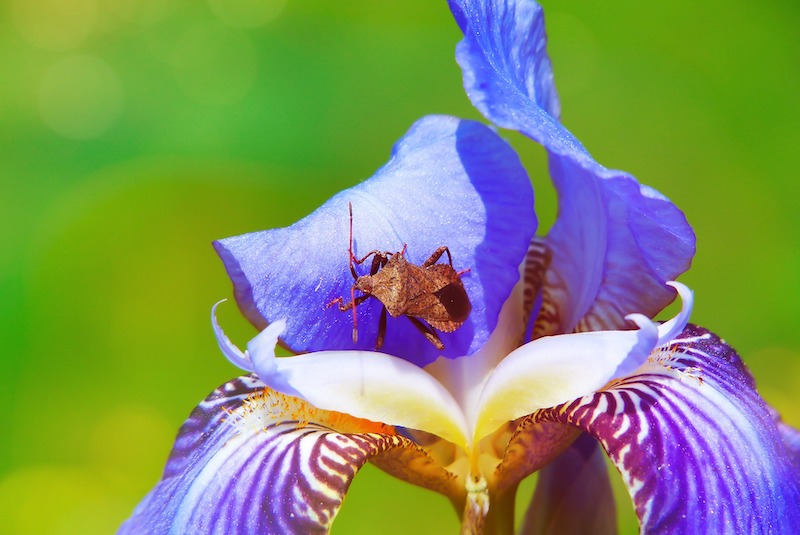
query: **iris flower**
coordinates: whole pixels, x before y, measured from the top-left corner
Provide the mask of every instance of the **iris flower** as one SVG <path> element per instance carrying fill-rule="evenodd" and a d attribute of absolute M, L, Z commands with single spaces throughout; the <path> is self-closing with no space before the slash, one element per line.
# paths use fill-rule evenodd
<path fill-rule="evenodd" d="M 453 503 L 465 533 L 513 533 L 513 500 L 519 481 L 538 470 L 538 484 L 520 533 L 614 533 L 616 524 L 603 450 L 616 466 L 628 488 L 643 533 L 800 533 L 800 439 L 758 395 L 752 378 L 733 349 L 709 330 L 687 324 L 694 297 L 687 287 L 673 280 L 689 267 L 696 239 L 683 214 L 667 198 L 625 173 L 603 168 L 561 124 L 541 9 L 533 0 L 450 0 L 450 7 L 464 35 L 456 50 L 468 96 L 485 118 L 497 127 L 518 131 L 545 147 L 559 199 L 559 218 L 545 237 L 537 237 L 531 182 L 513 150 L 489 126 L 441 115 L 421 118 L 395 146 L 389 162 L 367 181 L 338 194 L 312 214 L 292 226 L 225 239 L 214 244 L 232 280 L 238 307 L 261 332 L 241 352 L 223 333 L 212 310 L 212 323 L 224 355 L 248 373 L 221 386 L 197 407 L 180 430 L 162 478 L 121 529 L 121 533 L 323 533 L 329 530 L 354 475 L 368 461 L 394 476 L 445 495 Z M 445 349 L 437 349 L 407 316 L 389 317 L 381 329 L 383 303 L 373 296 L 344 312 L 336 306 L 362 294 L 352 291 L 351 254 L 360 259 L 373 250 L 394 253 L 419 266 L 444 244 L 449 252 L 436 263 L 452 262 L 473 307 L 460 328 L 438 334 Z M 679 294 L 681 311 L 664 323 L 651 319 Z M 357 277 L 370 274 L 369 260 L 353 266 Z M 277 343 L 291 349 L 295 356 L 275 358 Z M 379 332 L 386 335 L 379 351 L 375 350 Z"/>

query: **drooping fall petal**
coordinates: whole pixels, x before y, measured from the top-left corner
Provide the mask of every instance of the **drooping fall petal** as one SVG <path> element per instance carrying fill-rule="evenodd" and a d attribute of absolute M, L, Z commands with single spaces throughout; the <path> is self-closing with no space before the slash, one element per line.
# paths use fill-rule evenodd
<path fill-rule="evenodd" d="M 537 420 L 561 422 L 579 427 L 597 438 L 619 469 L 629 490 L 644 533 L 800 533 L 800 490 L 792 453 L 784 442 L 769 408 L 756 391 L 753 379 L 733 349 L 707 330 L 690 325 L 676 340 L 657 349 L 650 362 L 634 375 L 620 381 L 611 388 L 536 414 Z"/>
<path fill-rule="evenodd" d="M 296 352 L 338 349 L 375 349 L 382 303 L 370 298 L 357 307 L 358 341 L 353 341 L 353 315 L 330 305 L 339 297 L 349 303 L 353 281 L 349 265 L 349 224 L 348 203 L 352 203 L 354 255 L 361 258 L 373 250 L 397 252 L 407 245 L 405 256 L 413 264 L 422 264 L 439 246 L 449 246 L 455 270 L 470 270 L 461 277 L 472 305 L 472 312 L 460 329 L 439 335 L 446 348 L 441 353 L 405 317 L 389 318 L 382 350 L 422 366 L 435 360 L 440 353 L 451 358 L 474 353 L 484 344 L 495 327 L 501 307 L 519 277 L 518 267 L 536 227 L 532 186 L 514 151 L 490 129 L 477 122 L 433 115 L 419 120 L 395 146 L 390 161 L 368 180 L 333 197 L 315 212 L 288 228 L 268 230 L 220 240 L 214 244 L 234 284 L 237 302 L 249 320 L 259 328 L 284 317 L 288 323 L 282 340 Z M 356 267 L 358 275 L 369 274 L 371 259 Z"/>
<path fill-rule="evenodd" d="M 624 317 L 634 311 L 652 317 L 671 301 L 672 295 L 663 285 L 687 269 L 694 253 L 695 237 L 684 216 L 671 202 L 652 189 L 641 185 L 629 174 L 607 169 L 595 162 L 579 141 L 560 124 L 551 65 L 546 50 L 546 38 L 541 7 L 532 0 L 450 0 L 451 8 L 465 36 L 457 47 L 457 60 L 462 69 L 465 89 L 474 106 L 493 124 L 523 133 L 544 146 L 548 152 L 551 174 L 559 195 L 559 217 L 546 238 L 550 259 L 544 287 L 543 306 L 547 315 L 540 319 L 540 334 L 619 328 L 624 325 Z"/>
<path fill-rule="evenodd" d="M 120 529 L 119 534 L 203 533 L 220 535 L 273 533 L 292 534 L 327 533 L 353 477 L 366 461 L 396 448 L 407 449 L 417 456 L 425 455 L 411 441 L 396 434 L 391 427 L 317 409 L 298 399 L 272 391 L 253 376 L 243 376 L 223 385 L 198 406 L 180 430 L 162 479 Z M 443 469 L 439 473 L 444 486 L 448 478 Z"/>

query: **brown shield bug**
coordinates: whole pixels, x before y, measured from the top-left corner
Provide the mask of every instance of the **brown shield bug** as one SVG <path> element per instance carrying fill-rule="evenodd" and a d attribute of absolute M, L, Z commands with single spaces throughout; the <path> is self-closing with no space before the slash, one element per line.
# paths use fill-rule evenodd
<path fill-rule="evenodd" d="M 393 317 L 405 315 L 420 332 L 439 350 L 443 350 L 444 346 L 436 331 L 453 332 L 468 319 L 472 307 L 460 277 L 469 270 L 457 271 L 452 267 L 452 259 L 448 246 L 441 246 L 421 265 L 411 264 L 405 257 L 406 245 L 396 253 L 374 250 L 359 259 L 353 254 L 353 205 L 349 202 L 350 222 L 350 238 L 349 255 L 350 271 L 355 281 L 351 289 L 351 299 L 346 304 L 341 296 L 326 306 L 337 304 L 340 311 L 353 310 L 353 341 L 357 342 L 357 327 L 356 306 L 373 296 L 383 304 L 380 316 L 375 350 L 382 348 L 386 332 L 387 312 Z M 371 257 L 372 261 L 369 275 L 358 276 L 354 266 L 366 262 Z M 448 260 L 447 264 L 436 263 L 446 252 Z M 356 289 L 363 295 L 355 296 Z"/>

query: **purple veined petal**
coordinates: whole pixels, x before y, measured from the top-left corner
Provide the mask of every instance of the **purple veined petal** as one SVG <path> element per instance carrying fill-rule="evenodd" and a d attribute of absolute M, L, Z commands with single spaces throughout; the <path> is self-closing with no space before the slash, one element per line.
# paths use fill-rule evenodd
<path fill-rule="evenodd" d="M 624 325 L 624 315 L 635 311 L 652 317 L 671 301 L 673 294 L 663 286 L 689 267 L 695 248 L 695 237 L 682 212 L 667 199 L 652 189 L 642 185 L 626 173 L 608 170 L 593 160 L 577 139 L 560 124 L 547 95 L 555 95 L 541 9 L 533 0 L 451 0 L 450 5 L 465 36 L 457 47 L 456 58 L 462 69 L 465 89 L 473 104 L 486 118 L 496 125 L 521 132 L 544 146 L 549 154 L 550 172 L 559 195 L 559 216 L 546 241 L 551 257 L 545 281 L 544 307 L 551 310 L 547 326 L 536 330 L 548 334 L 585 330 L 614 329 Z"/>
<path fill-rule="evenodd" d="M 325 349 L 375 349 L 381 304 L 372 297 L 358 306 L 358 341 L 354 343 L 352 311 L 342 312 L 330 304 L 339 297 L 349 303 L 353 281 L 349 268 L 349 226 L 348 203 L 353 203 L 354 253 L 361 258 L 373 250 L 398 252 L 407 244 L 406 259 L 419 266 L 440 246 L 448 245 L 456 271 L 470 270 L 461 276 L 473 309 L 466 322 L 453 333 L 440 333 L 446 357 L 456 357 L 473 353 L 485 343 L 495 326 L 501 307 L 519 277 L 519 266 L 536 227 L 532 186 L 514 151 L 487 126 L 450 117 L 433 116 L 420 119 L 395 146 L 390 161 L 370 179 L 335 196 L 312 214 L 288 228 L 268 230 L 220 240 L 214 244 L 234 284 L 236 301 L 249 320 L 259 328 L 282 317 L 288 322 L 282 341 L 297 353 Z M 440 353 L 405 317 L 389 318 L 382 350 L 422 366 L 435 360 Z M 369 273 L 371 260 L 355 268 L 360 276 Z M 438 263 L 448 261 L 445 254 Z"/>
<path fill-rule="evenodd" d="M 416 429 L 437 435 L 465 449 L 468 445 L 467 424 L 461 408 L 442 384 L 424 370 L 402 359 L 384 353 L 361 351 L 323 351 L 282 358 L 275 357 L 275 345 L 286 323 L 282 320 L 274 321 L 248 343 L 248 349 L 245 354 L 229 341 L 213 317 L 215 335 L 223 351 L 231 362 L 244 362 L 246 369 L 254 369 L 260 379 L 272 389 L 290 396 L 295 396 L 320 409 L 342 413 L 377 422 Z"/>
<path fill-rule="evenodd" d="M 492 477 L 492 481 L 497 493 L 503 493 L 510 489 L 515 489 L 524 478 L 542 469 L 554 461 L 564 452 L 580 433 L 575 427 L 556 422 L 538 422 L 534 420 L 534 415 L 529 415 L 508 424 L 513 431 L 503 451 L 496 456 L 500 461 Z M 505 430 L 501 427 L 497 432 L 501 433 Z"/>
<path fill-rule="evenodd" d="M 514 420 L 541 409 L 554 406 L 599 390 L 611 381 L 630 374 L 644 364 L 658 343 L 660 334 L 659 327 L 645 316 L 634 314 L 629 317 L 640 329 L 625 331 L 594 331 L 541 337 L 511 352 L 495 369 L 484 386 L 478 406 L 474 440 L 479 440 L 496 429 L 504 422 Z M 677 317 L 686 323 L 693 303 L 690 290 L 680 283 L 673 284 L 684 299 Z M 670 324 L 663 331 L 668 333 L 674 324 Z"/>
<path fill-rule="evenodd" d="M 800 533 L 800 489 L 792 455 L 783 441 L 769 408 L 757 393 L 752 377 L 733 349 L 707 330 L 690 325 L 677 339 L 655 351 L 650 365 L 606 390 L 539 413 L 539 420 L 568 423 L 586 431 L 598 439 L 620 471 L 631 495 L 643 533 Z"/>
<path fill-rule="evenodd" d="M 411 441 L 394 433 L 390 427 L 336 415 L 325 414 L 299 401 L 266 389 L 264 384 L 251 376 L 243 376 L 220 387 L 198 406 L 180 430 L 161 480 L 119 530 L 120 534 L 204 533 L 221 535 L 274 533 L 291 534 L 327 533 L 354 475 L 369 459 L 395 448 L 418 449 Z M 335 432 L 326 424 L 311 420 L 311 415 L 323 422 L 326 418 L 344 427 L 352 427 L 352 432 Z"/>
<path fill-rule="evenodd" d="M 589 533 L 596 535 L 613 535 L 617 534 L 616 508 L 603 451 L 595 439 L 582 433 L 563 454 L 541 470 L 534 495 L 528 507 L 519 535 L 581 535 Z"/>

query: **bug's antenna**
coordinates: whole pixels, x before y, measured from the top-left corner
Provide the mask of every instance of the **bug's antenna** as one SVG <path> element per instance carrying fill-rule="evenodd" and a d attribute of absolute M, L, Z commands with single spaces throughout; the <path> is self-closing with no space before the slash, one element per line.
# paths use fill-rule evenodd
<path fill-rule="evenodd" d="M 355 270 L 354 263 L 355 258 L 353 250 L 353 214 L 352 203 L 348 201 L 349 215 L 350 219 L 349 224 L 349 261 L 350 269 L 354 279 L 358 278 Z M 352 339 L 355 344 L 357 341 L 357 319 L 355 293 L 355 286 L 351 286 L 351 297 L 353 321 L 353 330 Z"/>

